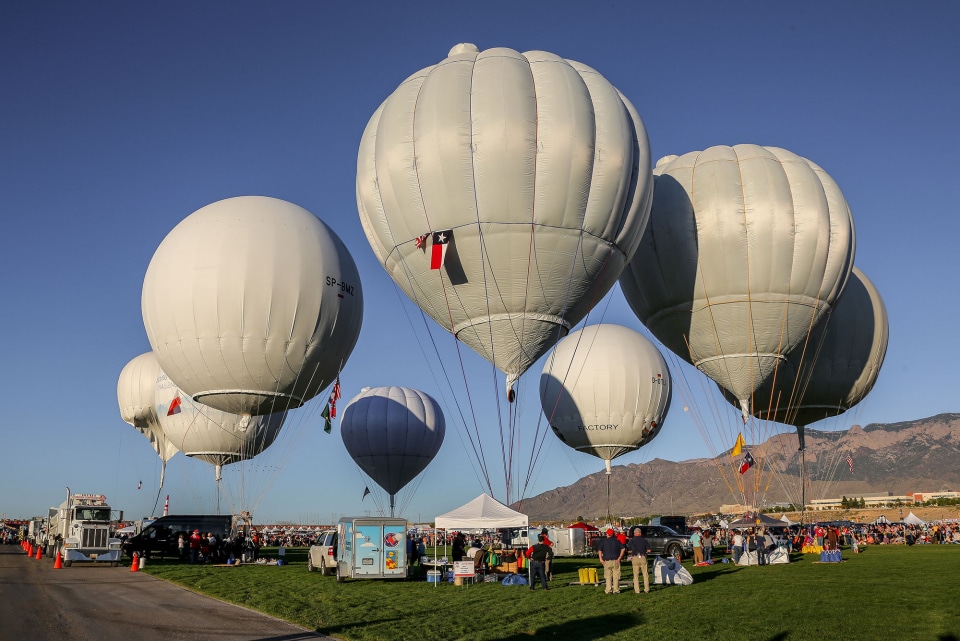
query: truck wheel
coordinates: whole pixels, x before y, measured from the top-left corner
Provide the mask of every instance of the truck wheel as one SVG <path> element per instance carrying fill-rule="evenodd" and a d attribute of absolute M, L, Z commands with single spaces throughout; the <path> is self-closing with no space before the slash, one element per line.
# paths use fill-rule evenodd
<path fill-rule="evenodd" d="M 327 565 L 325 560 L 321 569 L 321 573 L 325 576 L 332 574 L 333 574 L 334 570 L 334 568 Z"/>
<path fill-rule="evenodd" d="M 312 556 L 308 551 L 308 555 L 307 568 L 308 572 L 314 572 L 315 568 L 312 561 Z"/>
<path fill-rule="evenodd" d="M 674 543 L 668 546 L 667 551 L 668 556 L 675 557 L 678 561 L 682 561 L 682 549 L 680 545 L 676 543 Z"/>

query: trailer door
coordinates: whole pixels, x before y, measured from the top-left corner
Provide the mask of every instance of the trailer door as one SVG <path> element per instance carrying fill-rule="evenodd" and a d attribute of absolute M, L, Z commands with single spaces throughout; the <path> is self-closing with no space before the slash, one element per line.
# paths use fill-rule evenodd
<path fill-rule="evenodd" d="M 382 555 L 383 525 L 354 524 L 355 573 L 359 576 L 366 575 L 382 575 L 383 570 L 382 563 Z"/>

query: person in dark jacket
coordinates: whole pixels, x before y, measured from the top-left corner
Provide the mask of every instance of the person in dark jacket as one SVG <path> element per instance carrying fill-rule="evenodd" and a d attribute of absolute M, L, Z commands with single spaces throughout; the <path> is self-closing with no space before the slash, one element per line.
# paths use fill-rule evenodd
<path fill-rule="evenodd" d="M 530 561 L 531 580 L 529 589 L 534 591 L 536 582 L 539 577 L 543 586 L 544 590 L 548 590 L 546 570 L 546 564 L 552 559 L 553 555 L 551 547 L 545 543 L 545 536 L 541 533 L 538 537 L 538 542 L 530 547 L 526 552 L 526 556 Z"/>
<path fill-rule="evenodd" d="M 607 529 L 605 537 L 600 540 L 598 554 L 599 558 L 603 565 L 605 582 L 605 594 L 619 594 L 620 570 L 620 563 L 625 551 L 625 547 L 616 536 L 613 529 Z"/>
<path fill-rule="evenodd" d="M 633 569 L 633 581 L 635 593 L 640 594 L 639 583 L 639 574 L 642 573 L 645 593 L 649 593 L 649 581 L 647 563 L 647 555 L 651 553 L 651 548 L 648 540 L 642 536 L 642 532 L 639 528 L 635 528 L 632 536 L 627 543 L 627 550 L 631 556 L 631 561 Z"/>

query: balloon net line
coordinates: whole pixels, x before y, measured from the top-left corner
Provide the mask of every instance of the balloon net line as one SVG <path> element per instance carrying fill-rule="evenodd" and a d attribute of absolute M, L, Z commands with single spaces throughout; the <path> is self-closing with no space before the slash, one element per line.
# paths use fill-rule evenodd
<path fill-rule="evenodd" d="M 474 455 L 468 458 L 479 484 L 493 494 L 492 486 L 479 435 L 479 425 L 469 389 L 465 384 L 467 399 L 467 406 L 470 410 L 470 422 L 465 415 L 446 365 L 446 360 L 442 356 L 431 326 L 427 319 L 427 315 L 420 303 L 412 278 L 407 275 L 413 294 L 413 302 L 419 309 L 421 322 L 429 339 L 431 349 L 435 356 L 435 362 L 439 367 L 445 385 L 441 385 L 434 367 L 429 368 L 430 373 L 435 382 L 448 417 L 459 417 L 459 421 L 450 420 L 457 428 L 456 432 L 465 451 Z M 394 288 L 401 308 L 404 312 L 422 353 L 426 353 L 425 347 L 415 324 L 408 311 L 398 285 L 394 283 Z M 460 357 L 462 377 L 466 380 L 462 359 Z M 405 261 L 401 261 L 405 272 L 408 271 Z M 471 422 L 474 428 L 472 434 L 470 428 Z M 454 336 L 454 344 L 458 342 Z M 457 351 L 459 356 L 459 345 Z"/>

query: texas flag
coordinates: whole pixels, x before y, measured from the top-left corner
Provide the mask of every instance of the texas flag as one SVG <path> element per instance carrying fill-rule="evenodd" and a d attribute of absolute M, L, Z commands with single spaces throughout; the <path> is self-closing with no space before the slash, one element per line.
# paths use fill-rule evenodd
<path fill-rule="evenodd" d="M 430 266 L 431 270 L 438 270 L 443 266 L 449 242 L 452 236 L 452 230 L 443 230 L 445 231 L 433 232 L 431 262 Z"/>
<path fill-rule="evenodd" d="M 755 463 L 755 461 L 749 452 L 745 456 L 739 467 L 739 472 L 741 475 L 747 472 Z"/>
<path fill-rule="evenodd" d="M 168 409 L 167 416 L 171 416 L 175 414 L 180 412 L 181 398 L 178 394 L 171 402 Z"/>

